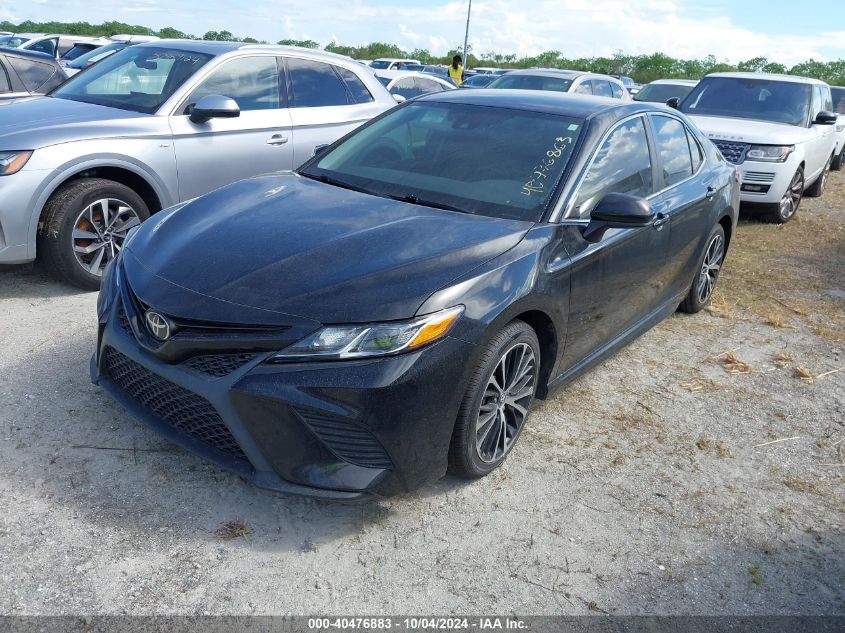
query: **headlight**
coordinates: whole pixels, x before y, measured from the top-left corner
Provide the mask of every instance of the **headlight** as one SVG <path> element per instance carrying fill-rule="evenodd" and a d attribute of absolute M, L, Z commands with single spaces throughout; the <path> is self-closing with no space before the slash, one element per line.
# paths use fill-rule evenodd
<path fill-rule="evenodd" d="M 782 162 L 786 161 L 788 157 L 794 150 L 794 146 L 752 145 L 746 153 L 746 160 L 769 162 Z"/>
<path fill-rule="evenodd" d="M 357 358 L 390 355 L 419 348 L 443 338 L 462 314 L 464 310 L 464 306 L 458 306 L 406 321 L 364 325 L 328 326 L 301 340 L 276 355 L 273 359 L 284 360 L 305 360 Z"/>
<path fill-rule="evenodd" d="M 32 155 L 33 151 L 9 151 L 7 152 L 0 152 L 0 176 L 15 174 L 22 169 Z"/>

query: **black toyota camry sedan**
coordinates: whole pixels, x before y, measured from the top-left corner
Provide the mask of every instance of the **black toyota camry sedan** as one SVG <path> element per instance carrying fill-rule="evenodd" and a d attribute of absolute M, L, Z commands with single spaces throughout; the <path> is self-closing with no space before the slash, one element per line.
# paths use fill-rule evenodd
<path fill-rule="evenodd" d="M 451 472 L 468 477 L 481 477 L 501 465 L 519 438 L 535 398 L 542 398 L 675 311 L 697 312 L 709 302 L 736 225 L 739 192 L 736 171 L 682 114 L 661 106 L 547 92 L 473 90 L 429 95 L 398 106 L 327 148 L 297 171 L 246 179 L 159 213 L 134 232 L 106 274 L 98 304 L 99 338 L 91 366 L 92 378 L 136 416 L 171 440 L 267 488 L 337 498 L 404 492 Z"/>

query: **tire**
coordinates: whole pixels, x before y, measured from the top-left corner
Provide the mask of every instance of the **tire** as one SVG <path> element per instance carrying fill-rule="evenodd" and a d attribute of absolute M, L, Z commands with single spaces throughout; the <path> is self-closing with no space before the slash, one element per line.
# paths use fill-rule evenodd
<path fill-rule="evenodd" d="M 467 478 L 479 478 L 498 468 L 504 461 L 515 444 L 528 417 L 539 378 L 540 348 L 536 333 L 527 323 L 516 319 L 493 337 L 482 353 L 469 381 L 454 429 L 449 452 L 449 466 L 452 473 Z M 487 424 L 478 429 L 477 424 L 481 415 L 493 416 Z M 493 387 L 493 380 L 500 384 L 504 382 L 504 390 Z M 508 392 L 517 397 L 507 398 Z"/>
<path fill-rule="evenodd" d="M 678 308 L 683 312 L 693 314 L 698 312 L 708 305 L 717 282 L 726 253 L 725 233 L 723 227 L 717 223 L 713 228 L 707 240 L 705 250 L 699 262 L 688 292 Z"/>
<path fill-rule="evenodd" d="M 806 197 L 816 198 L 822 196 L 824 192 L 828 178 L 832 163 L 833 157 L 831 156 L 826 163 L 822 172 L 811 186 L 807 187 L 804 193 Z"/>
<path fill-rule="evenodd" d="M 843 166 L 843 162 L 845 159 L 845 147 L 843 147 L 839 154 L 836 155 L 831 163 L 831 170 L 836 171 L 840 171 Z"/>
<path fill-rule="evenodd" d="M 83 178 L 69 183 L 58 189 L 48 200 L 43 211 L 37 246 L 39 257 L 49 273 L 58 279 L 86 290 L 98 290 L 106 263 L 116 255 L 129 229 L 150 217 L 149 209 L 140 196 L 125 185 L 109 180 L 97 178 Z"/>
<path fill-rule="evenodd" d="M 796 171 L 790 183 L 784 192 L 780 203 L 767 205 L 766 211 L 760 215 L 762 220 L 781 224 L 787 222 L 794 216 L 798 209 L 804 194 L 804 172 L 801 166 Z"/>

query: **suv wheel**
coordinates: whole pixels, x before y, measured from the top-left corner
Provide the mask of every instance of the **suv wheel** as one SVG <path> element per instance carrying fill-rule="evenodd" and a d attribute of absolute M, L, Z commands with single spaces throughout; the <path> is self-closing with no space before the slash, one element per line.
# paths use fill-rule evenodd
<path fill-rule="evenodd" d="M 788 222 L 794 215 L 798 209 L 804 192 L 804 177 L 803 168 L 799 167 L 795 173 L 780 202 L 775 204 L 771 205 L 771 210 L 763 215 L 763 219 L 773 222 L 780 223 Z"/>
<path fill-rule="evenodd" d="M 454 430 L 449 453 L 450 470 L 456 474 L 470 478 L 482 477 L 501 465 L 515 444 L 527 419 L 538 383 L 540 356 L 539 342 L 533 329 L 525 322 L 517 320 L 510 323 L 488 343 L 469 382 Z"/>
<path fill-rule="evenodd" d="M 70 183 L 57 190 L 46 203 L 37 248 L 49 272 L 59 279 L 87 290 L 97 290 L 106 266 L 121 250 L 128 231 L 149 217 L 150 213 L 144 201 L 131 189 L 117 182 L 96 178 L 84 178 Z"/>
<path fill-rule="evenodd" d="M 807 197 L 821 197 L 823 194 L 825 189 L 832 163 L 832 157 L 830 157 L 827 162 L 822 172 L 813 184 L 806 189 L 804 195 Z"/>

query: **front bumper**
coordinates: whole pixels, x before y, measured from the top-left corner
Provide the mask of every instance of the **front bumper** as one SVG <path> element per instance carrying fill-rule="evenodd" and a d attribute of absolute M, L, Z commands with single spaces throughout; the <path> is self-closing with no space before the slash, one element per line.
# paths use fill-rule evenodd
<path fill-rule="evenodd" d="M 413 489 L 445 475 L 449 442 L 464 389 L 466 366 L 475 346 L 451 337 L 418 352 L 386 358 L 339 362 L 267 363 L 272 353 L 209 352 L 177 362 L 165 361 L 138 343 L 138 321 L 132 321 L 119 293 L 101 317 L 97 350 L 91 361 L 91 381 L 101 386 L 138 418 L 172 441 L 267 489 L 338 499 L 352 499 L 369 494 L 385 496 Z"/>

